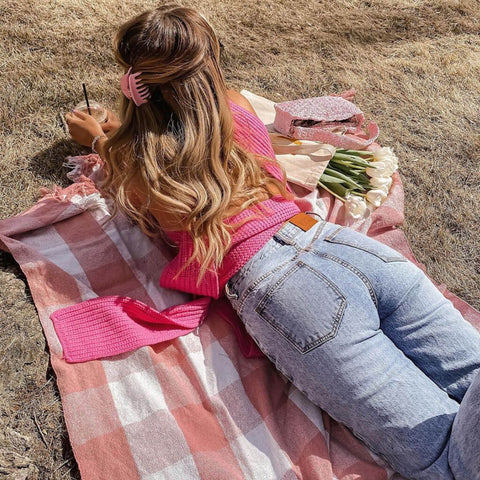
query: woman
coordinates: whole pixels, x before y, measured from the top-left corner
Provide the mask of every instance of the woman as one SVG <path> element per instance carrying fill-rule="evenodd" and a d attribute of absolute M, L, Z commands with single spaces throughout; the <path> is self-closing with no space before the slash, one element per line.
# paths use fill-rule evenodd
<path fill-rule="evenodd" d="M 164 269 L 160 285 L 214 298 L 224 292 L 264 354 L 310 399 L 351 430 L 401 474 L 415 479 L 480 479 L 480 337 L 416 266 L 388 247 L 362 235 L 301 213 L 289 192 L 283 174 L 276 163 L 266 130 L 255 116 L 252 108 L 242 96 L 226 89 L 219 63 L 220 46 L 210 25 L 196 11 L 176 6 L 166 6 L 144 13 L 120 27 L 114 43 L 116 58 L 126 72 L 122 78 L 122 123 L 114 126 L 108 138 L 94 118 L 77 111 L 66 116 L 73 139 L 98 151 L 106 163 L 103 191 L 114 199 L 115 208 L 124 211 L 150 235 L 164 234 L 179 248 L 176 258 Z"/>

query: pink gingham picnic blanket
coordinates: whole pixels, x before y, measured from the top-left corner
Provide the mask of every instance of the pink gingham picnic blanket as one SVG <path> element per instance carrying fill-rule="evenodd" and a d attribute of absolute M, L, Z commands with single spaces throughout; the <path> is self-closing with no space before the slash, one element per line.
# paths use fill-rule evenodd
<path fill-rule="evenodd" d="M 153 242 L 121 215 L 109 222 L 108 210 L 89 178 L 79 176 L 76 183 L 66 189 L 55 189 L 26 212 L 0 222 L 0 247 L 11 252 L 26 275 L 50 349 L 52 365 L 55 370 L 70 440 L 83 480 L 144 480 L 175 479 L 234 480 L 238 479 L 373 480 L 400 479 L 344 427 L 313 405 L 264 358 L 247 359 L 241 354 L 232 328 L 222 317 L 221 302 L 217 303 L 197 332 L 170 341 L 104 360 L 75 364 L 66 363 L 50 317 L 53 311 L 97 296 L 120 295 L 135 298 L 159 310 L 189 300 L 183 293 L 158 288 L 160 272 L 171 257 L 171 251 L 161 242 Z M 413 259 L 405 237 L 396 227 L 403 222 L 403 192 L 399 177 L 395 176 L 389 199 L 367 219 L 354 227 L 392 246 Z M 296 187 L 305 202 L 310 201 L 332 221 L 344 223 L 342 203 L 325 193 L 313 195 Z M 480 313 L 445 291 L 468 320 L 480 328 Z"/>

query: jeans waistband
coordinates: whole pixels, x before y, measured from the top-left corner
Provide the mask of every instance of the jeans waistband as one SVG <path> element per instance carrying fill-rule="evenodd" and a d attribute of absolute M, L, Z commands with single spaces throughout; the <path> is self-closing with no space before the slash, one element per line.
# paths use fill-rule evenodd
<path fill-rule="evenodd" d="M 295 250 L 303 249 L 308 246 L 312 238 L 318 236 L 326 222 L 319 215 L 312 212 L 307 212 L 300 215 L 296 214 L 291 220 L 286 221 L 266 244 L 251 258 L 246 263 L 226 284 L 226 290 L 227 296 L 235 296 L 238 285 L 250 276 L 250 272 L 253 266 L 259 261 L 263 262 L 265 258 L 270 256 L 276 250 L 280 249 L 282 245 L 293 246 L 294 250 L 288 255 L 293 255 Z M 315 219 L 308 214 L 316 215 L 320 220 Z M 234 295 L 229 295 L 230 291 Z"/>

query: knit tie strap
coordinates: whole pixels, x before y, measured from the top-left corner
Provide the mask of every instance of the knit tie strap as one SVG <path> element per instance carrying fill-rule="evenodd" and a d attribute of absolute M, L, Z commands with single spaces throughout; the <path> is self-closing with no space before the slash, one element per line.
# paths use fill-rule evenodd
<path fill-rule="evenodd" d="M 63 348 L 64 358 L 67 362 L 74 363 L 88 361 L 125 353 L 144 346 L 151 345 L 170 340 L 190 333 L 203 322 L 207 314 L 211 298 L 203 297 L 184 304 L 173 306 L 165 309 L 160 312 L 139 301 L 127 297 L 113 296 L 95 298 L 84 302 L 55 311 L 51 316 L 58 337 Z"/>

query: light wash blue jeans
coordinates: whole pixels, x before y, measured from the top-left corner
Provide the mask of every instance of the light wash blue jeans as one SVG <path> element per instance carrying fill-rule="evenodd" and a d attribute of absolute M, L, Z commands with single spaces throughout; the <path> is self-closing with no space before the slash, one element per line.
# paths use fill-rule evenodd
<path fill-rule="evenodd" d="M 354 231 L 321 221 L 305 232 L 288 222 L 226 285 L 226 295 L 260 348 L 284 375 L 312 401 L 349 428 L 397 471 L 408 478 L 472 480 L 480 478 L 480 335 L 439 292 L 422 271 L 393 249 Z"/>

